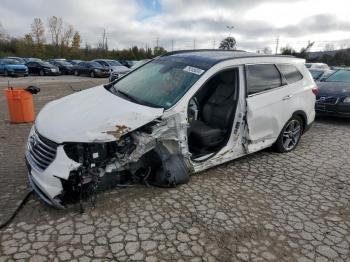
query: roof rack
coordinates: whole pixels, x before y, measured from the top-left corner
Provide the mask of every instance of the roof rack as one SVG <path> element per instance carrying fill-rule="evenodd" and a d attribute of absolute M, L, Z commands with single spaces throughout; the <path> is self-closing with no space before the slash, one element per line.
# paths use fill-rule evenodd
<path fill-rule="evenodd" d="M 186 53 L 201 52 L 248 52 L 244 50 L 236 50 L 218 49 L 188 49 L 186 50 L 179 50 L 168 52 L 160 56 L 168 56 L 176 54 Z"/>

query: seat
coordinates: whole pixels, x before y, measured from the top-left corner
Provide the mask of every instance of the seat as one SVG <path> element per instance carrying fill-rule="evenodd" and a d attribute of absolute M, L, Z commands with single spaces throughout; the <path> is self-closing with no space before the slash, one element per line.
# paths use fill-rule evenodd
<path fill-rule="evenodd" d="M 214 148 L 220 145 L 226 137 L 226 134 L 232 120 L 232 116 L 234 112 L 235 103 L 234 103 L 236 92 L 235 80 L 236 76 L 236 73 L 231 70 L 222 73 L 220 77 L 220 83 L 214 92 L 203 107 L 202 115 L 202 119 L 193 121 L 190 128 L 189 139 L 190 145 L 195 148 L 202 149 Z"/>

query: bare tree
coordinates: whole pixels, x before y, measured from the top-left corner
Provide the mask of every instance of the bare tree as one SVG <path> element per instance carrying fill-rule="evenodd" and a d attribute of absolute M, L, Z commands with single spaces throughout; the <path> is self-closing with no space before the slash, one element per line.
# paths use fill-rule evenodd
<path fill-rule="evenodd" d="M 61 38 L 61 46 L 65 46 L 68 47 L 71 42 L 72 39 L 74 35 L 75 31 L 73 26 L 69 24 L 67 24 L 63 29 L 63 30 L 62 34 L 60 38 Z"/>
<path fill-rule="evenodd" d="M 325 45 L 324 50 L 325 51 L 334 51 L 335 49 L 335 48 L 334 44 L 330 43 L 329 43 Z"/>
<path fill-rule="evenodd" d="M 54 46 L 58 46 L 59 45 L 61 41 L 60 40 L 63 29 L 63 21 L 61 17 L 60 17 L 53 16 L 48 19 L 49 30 L 51 35 L 52 43 Z"/>
<path fill-rule="evenodd" d="M 272 53 L 272 49 L 269 47 L 264 47 L 261 51 L 263 54 L 267 55 L 271 55 Z"/>
<path fill-rule="evenodd" d="M 43 23 L 41 19 L 39 18 L 34 18 L 34 20 L 32 24 L 31 25 L 31 34 L 34 39 L 34 41 L 37 45 L 41 45 L 41 44 L 45 43 L 45 28 Z"/>

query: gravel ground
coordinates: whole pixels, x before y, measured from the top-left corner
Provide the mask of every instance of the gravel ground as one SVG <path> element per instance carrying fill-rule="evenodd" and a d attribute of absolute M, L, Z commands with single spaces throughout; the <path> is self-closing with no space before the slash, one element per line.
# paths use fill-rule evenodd
<path fill-rule="evenodd" d="M 172 189 L 138 186 L 130 188 L 110 190 L 99 195 L 95 209 L 87 202 L 85 214 L 80 215 L 78 206 L 71 206 L 64 210 L 55 210 L 43 204 L 34 194 L 12 223 L 0 233 L 0 261 L 19 259 L 25 261 L 104 261 L 108 260 L 123 261 L 162 261 L 166 260 L 189 261 L 350 261 L 350 185 L 349 181 L 350 159 L 350 120 L 322 118 L 317 120 L 314 126 L 302 139 L 297 150 L 287 154 L 279 154 L 266 150 L 228 163 L 193 176 L 188 184 Z M 13 211 L 15 207 L 29 190 L 23 156 L 26 139 L 30 128 L 29 124 L 12 125 L 8 121 L 8 115 L 4 96 L 0 95 L 0 221 L 4 221 Z M 35 84 L 43 89 L 34 97 L 36 109 L 40 109 L 47 102 L 82 88 L 86 88 L 108 81 L 105 79 L 73 77 L 35 77 L 11 79 L 12 85 L 25 86 Z M 6 78 L 0 78 L 0 88 L 7 86 Z"/>

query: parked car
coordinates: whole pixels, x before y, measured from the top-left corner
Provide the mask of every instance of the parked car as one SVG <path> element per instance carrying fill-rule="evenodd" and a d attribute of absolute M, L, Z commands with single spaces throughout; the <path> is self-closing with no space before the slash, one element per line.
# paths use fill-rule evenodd
<path fill-rule="evenodd" d="M 129 72 L 123 73 L 121 73 L 114 71 L 112 73 L 111 71 L 109 78 L 109 82 L 111 82 L 123 76 L 127 73 Z M 131 70 L 133 70 L 141 66 L 147 62 L 151 60 L 149 59 L 143 59 L 145 60 L 136 61 L 138 62 L 134 64 L 130 69 Z"/>
<path fill-rule="evenodd" d="M 58 67 L 60 72 L 65 75 L 69 75 L 74 73 L 74 69 L 73 65 L 64 60 L 51 60 L 50 63 L 55 66 Z"/>
<path fill-rule="evenodd" d="M 130 70 L 129 68 L 124 66 L 117 61 L 113 60 L 103 59 L 96 59 L 91 61 L 96 62 L 105 67 L 109 68 L 110 70 L 110 72 L 115 72 L 119 74 L 125 74 L 129 72 Z"/>
<path fill-rule="evenodd" d="M 330 70 L 330 68 L 327 64 L 323 63 L 307 63 L 305 64 L 306 68 L 311 69 L 323 69 Z"/>
<path fill-rule="evenodd" d="M 105 67 L 96 62 L 90 61 L 88 62 L 81 62 L 78 64 L 74 66 L 74 75 L 78 76 L 79 75 L 87 75 L 93 78 L 96 77 L 108 77 L 110 73 L 110 72 L 109 68 Z"/>
<path fill-rule="evenodd" d="M 26 61 L 22 58 L 20 57 L 9 56 L 7 57 L 2 58 L 5 59 L 11 59 L 15 60 L 20 64 L 25 64 Z"/>
<path fill-rule="evenodd" d="M 129 68 L 130 68 L 138 61 L 134 60 L 119 60 L 119 64 L 120 63 L 125 66 Z"/>
<path fill-rule="evenodd" d="M 28 69 L 26 65 L 22 64 L 16 60 L 14 59 L 0 59 L 0 74 L 4 75 L 5 76 L 28 76 Z"/>
<path fill-rule="evenodd" d="M 36 58 L 23 58 L 23 60 L 27 63 L 31 61 L 37 61 L 35 62 L 44 61 L 42 59 Z"/>
<path fill-rule="evenodd" d="M 309 69 L 310 72 L 312 76 L 315 81 L 321 81 L 326 78 L 330 75 L 335 72 L 334 70 L 322 69 Z"/>
<path fill-rule="evenodd" d="M 155 59 L 111 84 L 94 87 L 62 98 L 46 105 L 39 114 L 29 136 L 25 155 L 29 172 L 29 180 L 33 188 L 42 199 L 53 206 L 61 208 L 65 206 L 67 199 L 79 200 L 80 196 L 93 191 L 97 184 L 108 179 L 131 178 L 159 186 L 172 186 L 188 182 L 189 175 L 271 146 L 279 152 L 289 152 L 296 148 L 302 135 L 314 121 L 315 113 L 315 95 L 317 88 L 302 59 L 282 56 L 258 56 L 254 53 L 215 50 L 211 51 L 196 50 L 170 53 Z"/>
<path fill-rule="evenodd" d="M 319 93 L 317 97 L 316 106 L 316 113 L 319 115 L 323 115 L 345 117 L 350 117 L 350 70 L 342 69 L 337 71 L 321 82 L 318 83 L 319 89 Z"/>
<path fill-rule="evenodd" d="M 84 62 L 81 60 L 67 60 L 67 62 L 73 65 L 73 66 L 81 62 Z"/>
<path fill-rule="evenodd" d="M 60 75 L 60 71 L 58 67 L 47 62 L 41 61 L 31 61 L 26 64 L 27 68 L 28 66 L 29 74 L 39 75 L 41 76 L 50 75 Z"/>

